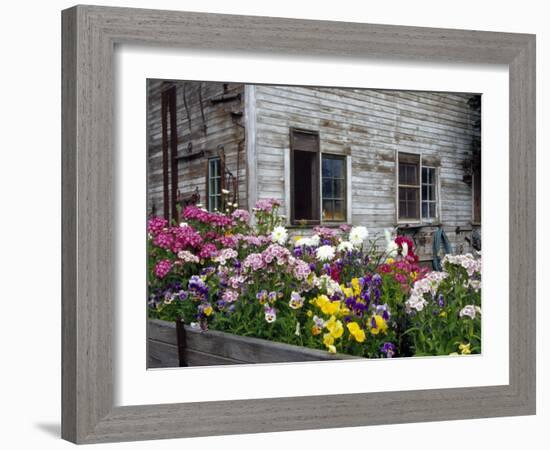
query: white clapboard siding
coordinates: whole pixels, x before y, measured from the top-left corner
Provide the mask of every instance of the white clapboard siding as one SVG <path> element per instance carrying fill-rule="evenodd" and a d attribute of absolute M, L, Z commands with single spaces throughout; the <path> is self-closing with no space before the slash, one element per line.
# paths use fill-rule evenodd
<path fill-rule="evenodd" d="M 467 105 L 472 94 L 392 91 L 309 87 L 275 86 L 255 86 L 255 96 L 257 175 L 258 198 L 272 197 L 285 200 L 285 154 L 290 146 L 290 127 L 319 131 L 321 152 L 352 155 L 352 221 L 354 225 L 366 225 L 374 236 L 386 228 L 396 226 L 396 152 L 401 151 L 422 154 L 423 159 L 439 167 L 440 218 L 456 251 L 471 251 L 471 246 L 464 238 L 471 239 L 472 221 L 472 186 L 463 181 L 465 167 L 472 157 L 472 139 L 479 136 L 479 129 L 473 126 L 480 116 Z M 421 256 L 430 257 L 434 227 L 424 227 L 415 236 Z M 287 205 L 283 205 L 283 213 L 288 215 Z"/>
<path fill-rule="evenodd" d="M 184 154 L 190 141 L 194 152 L 204 150 L 205 157 L 179 162 L 179 191 L 185 195 L 198 188 L 202 202 L 206 204 L 206 159 L 215 155 L 219 146 L 224 145 L 227 167 L 239 180 L 239 205 L 250 208 L 257 199 L 275 198 L 283 202 L 282 213 L 288 215 L 288 206 L 284 200 L 289 198 L 288 156 L 291 127 L 319 131 L 321 152 L 350 156 L 351 223 L 366 225 L 373 236 L 396 226 L 396 153 L 400 151 L 420 154 L 427 165 L 438 167 L 440 219 L 457 252 L 469 251 L 472 226 L 472 185 L 464 182 L 465 168 L 472 158 L 472 141 L 479 137 L 479 128 L 474 125 L 481 117 L 467 105 L 472 94 L 310 87 L 226 84 L 210 82 L 180 81 L 169 84 L 177 87 L 178 152 Z M 152 80 L 148 87 L 148 210 L 154 205 L 158 215 L 163 213 L 161 91 L 167 86 L 166 82 Z M 422 257 L 430 258 L 434 227 L 425 226 L 416 233 L 415 239 Z M 227 103 L 211 104 L 210 99 L 224 95 L 241 93 L 241 100 Z M 198 98 L 198 86 L 202 87 L 203 104 L 207 133 L 201 132 L 202 116 Z M 182 96 L 185 87 L 192 128 L 191 133 Z M 243 113 L 240 117 L 230 113 Z"/>

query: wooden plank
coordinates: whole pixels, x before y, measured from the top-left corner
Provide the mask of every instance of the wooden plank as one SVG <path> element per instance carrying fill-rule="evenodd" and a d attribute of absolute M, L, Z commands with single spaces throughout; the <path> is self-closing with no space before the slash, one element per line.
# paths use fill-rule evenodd
<path fill-rule="evenodd" d="M 148 339 L 148 368 L 168 368 L 179 367 L 178 349 L 175 345 L 171 345 L 164 342 Z M 220 356 L 216 354 L 190 349 L 185 350 L 187 364 L 189 367 L 196 366 L 208 366 L 227 365 L 242 364 L 246 362 Z"/>
<path fill-rule="evenodd" d="M 161 94 L 162 110 L 162 114 L 161 118 L 162 122 L 162 175 L 163 197 L 163 212 L 165 220 L 169 220 L 170 209 L 169 208 L 169 184 L 168 177 L 169 171 L 168 158 L 168 123 L 167 119 L 168 109 L 168 95 L 166 91 Z M 150 169 L 150 164 L 147 168 Z"/>
<path fill-rule="evenodd" d="M 314 349 L 250 337 L 240 336 L 228 333 L 212 330 L 205 332 L 186 326 L 187 345 L 189 349 L 215 355 L 248 363 L 265 363 L 351 359 L 357 359 L 358 357 L 342 354 L 333 355 L 323 350 Z M 176 343 L 175 323 L 150 319 L 148 323 L 148 338 L 175 347 Z"/>
<path fill-rule="evenodd" d="M 177 348 L 175 345 L 171 345 L 164 342 L 157 341 L 152 339 L 148 339 L 147 346 L 148 353 L 147 354 L 147 368 L 175 367 L 179 367 L 179 362 Z"/>
<path fill-rule="evenodd" d="M 178 180 L 178 133 L 177 110 L 177 94 L 176 87 L 174 86 L 169 89 L 169 102 L 168 106 L 170 115 L 170 166 L 171 188 L 171 195 L 170 199 L 171 205 L 171 216 L 172 220 L 178 222 L 179 220 L 177 206 Z"/>

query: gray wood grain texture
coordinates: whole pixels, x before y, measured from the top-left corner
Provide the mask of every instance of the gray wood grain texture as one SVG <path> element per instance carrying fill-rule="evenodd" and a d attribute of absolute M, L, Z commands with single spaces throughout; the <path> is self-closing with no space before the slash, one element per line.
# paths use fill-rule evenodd
<path fill-rule="evenodd" d="M 62 191 L 63 212 L 62 351 L 62 437 L 73 442 L 84 443 L 279 431 L 529 414 L 535 414 L 535 39 L 534 35 L 348 23 L 85 6 L 76 6 L 63 12 L 62 78 L 63 82 Z M 227 401 L 114 407 L 112 360 L 115 262 L 112 254 L 115 198 L 112 165 L 116 157 L 113 141 L 113 55 L 115 43 L 139 43 L 153 45 L 248 52 L 258 51 L 276 55 L 317 55 L 341 58 L 363 58 L 367 57 L 421 61 L 508 64 L 510 75 L 510 378 L 508 385 L 483 387 Z"/>
<path fill-rule="evenodd" d="M 339 354 L 335 355 L 323 350 L 313 349 L 271 341 L 212 330 L 204 332 L 192 328 L 186 325 L 186 342 L 187 356 L 189 365 L 247 364 L 264 363 L 318 361 L 352 359 L 359 359 L 350 355 Z M 157 367 L 178 367 L 172 363 L 177 357 L 177 340 L 175 323 L 158 320 L 148 319 L 148 346 L 149 354 Z M 198 362 L 194 357 L 197 351 L 203 356 Z M 208 355 L 212 355 L 212 360 L 208 361 Z"/>
<path fill-rule="evenodd" d="M 179 190 L 183 198 L 187 198 L 197 190 L 200 196 L 200 202 L 208 208 L 206 175 L 208 159 L 219 156 L 220 147 L 222 147 L 225 161 L 225 167 L 238 179 L 238 204 L 242 207 L 247 208 L 246 169 L 245 152 L 243 148 L 244 136 L 244 126 L 242 118 L 233 117 L 231 112 L 242 112 L 244 100 L 244 85 L 240 83 L 227 83 L 227 92 L 222 82 L 200 82 L 196 81 L 178 82 L 169 82 L 162 80 L 148 80 L 148 103 L 147 114 L 148 148 L 147 193 L 148 213 L 151 213 L 154 204 L 157 216 L 163 213 L 163 177 L 161 99 L 163 90 L 170 86 L 175 88 L 177 97 L 178 155 L 188 155 L 187 145 L 192 144 L 192 153 L 204 152 L 202 157 L 182 161 L 178 166 Z M 223 96 L 240 95 L 240 98 L 229 102 L 211 103 L 211 99 L 219 99 Z M 207 132 L 202 130 L 203 114 Z"/>
<path fill-rule="evenodd" d="M 204 156 L 181 163 L 178 168 L 178 189 L 186 197 L 197 190 L 203 205 L 207 206 L 207 159 L 216 156 L 220 145 L 224 148 L 225 168 L 237 177 L 239 207 L 247 209 L 255 205 L 247 202 L 247 185 L 258 199 L 274 198 L 281 201 L 280 213 L 285 215 L 290 225 L 290 128 L 297 128 L 319 132 L 320 150 L 323 154 L 349 155 L 351 159 L 347 206 L 349 224 L 367 226 L 371 236 L 383 235 L 384 229 L 392 228 L 399 222 L 397 212 L 396 160 L 398 152 L 421 154 L 422 165 L 435 167 L 437 171 L 437 220 L 421 220 L 423 228 L 414 230 L 415 252 L 423 260 L 433 260 L 433 238 L 438 222 L 442 223 L 455 253 L 473 252 L 472 231 L 473 194 L 472 183 L 463 182 L 466 167 L 472 160 L 472 140 L 480 135 L 479 125 L 480 112 L 472 110 L 468 102 L 475 94 L 308 86 L 258 85 L 213 82 L 149 80 L 147 120 L 148 142 L 148 214 L 154 204 L 157 215 L 163 211 L 163 179 L 161 93 L 168 85 L 176 89 L 178 101 L 177 118 L 181 153 L 191 143 L 194 151 L 203 150 Z M 220 97 L 225 90 L 226 95 L 239 94 L 242 98 L 226 103 L 210 104 L 211 99 Z M 235 118 L 229 113 L 244 110 L 244 117 Z M 202 111 L 208 132 L 201 133 Z M 377 242 L 383 248 L 385 240 L 381 239 Z M 298 233 L 312 233 L 301 228 Z M 189 133 L 189 122 L 194 132 Z M 418 222 L 406 220 L 400 223 Z M 203 93 L 199 98 L 199 87 Z"/>

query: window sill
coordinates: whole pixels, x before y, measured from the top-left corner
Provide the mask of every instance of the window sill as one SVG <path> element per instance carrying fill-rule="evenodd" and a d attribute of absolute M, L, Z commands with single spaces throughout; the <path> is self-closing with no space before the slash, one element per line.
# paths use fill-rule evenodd
<path fill-rule="evenodd" d="M 352 224 L 345 222 L 331 222 L 329 223 L 310 223 L 302 225 L 298 224 L 287 224 L 286 227 L 288 229 L 312 229 L 315 227 L 319 227 L 332 228 L 336 229 L 343 225 L 351 227 L 353 226 Z"/>
<path fill-rule="evenodd" d="M 438 227 L 442 225 L 443 224 L 439 221 L 436 221 L 432 222 L 399 222 L 393 225 L 397 228 L 400 229 L 411 229 L 429 227 Z"/>

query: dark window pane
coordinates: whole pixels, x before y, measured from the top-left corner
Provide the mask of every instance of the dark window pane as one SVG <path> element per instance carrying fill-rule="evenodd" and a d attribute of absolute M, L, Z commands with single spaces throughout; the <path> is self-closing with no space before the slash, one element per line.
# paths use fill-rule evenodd
<path fill-rule="evenodd" d="M 419 198 L 419 189 L 413 188 L 399 187 L 399 217 L 409 219 L 418 219 Z"/>
<path fill-rule="evenodd" d="M 417 169 L 417 165 L 409 163 L 399 163 L 399 184 L 410 185 L 418 185 Z"/>
<path fill-rule="evenodd" d="M 429 193 L 428 191 L 429 199 L 431 200 L 435 200 L 435 184 L 431 184 L 429 187 Z"/>
<path fill-rule="evenodd" d="M 401 172 L 402 174 L 402 183 L 404 184 L 408 184 L 409 182 L 410 174 L 409 172 L 410 166 L 406 164 L 404 164 L 403 163 Z"/>
<path fill-rule="evenodd" d="M 429 210 L 428 203 L 424 202 L 422 204 L 422 216 L 424 217 L 428 217 L 428 212 Z"/>
<path fill-rule="evenodd" d="M 435 202 L 432 202 L 428 205 L 430 205 L 430 218 L 435 218 L 436 216 L 436 206 Z"/>
<path fill-rule="evenodd" d="M 345 220 L 346 177 L 345 166 L 346 161 L 344 157 L 328 155 L 323 155 L 322 160 L 322 199 L 323 219 L 329 221 L 334 220 L 336 221 Z"/>
<path fill-rule="evenodd" d="M 221 193 L 221 168 L 220 158 L 210 159 L 208 162 L 208 199 L 207 206 L 210 211 L 220 208 L 220 201 L 219 197 Z"/>
<path fill-rule="evenodd" d="M 401 201 L 399 203 L 399 217 L 403 218 L 407 217 L 407 202 Z"/>
<path fill-rule="evenodd" d="M 424 200 L 428 200 L 428 186 L 424 184 L 422 186 L 422 199 Z"/>
<path fill-rule="evenodd" d="M 328 178 L 330 179 L 323 179 L 323 198 L 333 198 L 334 194 L 333 185 L 332 179 Z"/>
<path fill-rule="evenodd" d="M 334 201 L 333 212 L 333 220 L 335 220 L 340 221 L 345 219 L 344 205 L 344 201 L 340 200 L 336 200 Z"/>
<path fill-rule="evenodd" d="M 334 197 L 340 199 L 344 199 L 345 197 L 345 180 L 341 179 L 335 179 L 334 182 Z"/>
<path fill-rule="evenodd" d="M 339 158 L 337 159 L 333 159 L 333 173 L 335 177 L 340 178 L 344 178 L 345 176 L 345 162 L 344 158 Z"/>
<path fill-rule="evenodd" d="M 323 200 L 323 219 L 326 220 L 333 220 L 333 215 L 334 217 L 333 210 L 333 201 L 331 200 Z"/>
<path fill-rule="evenodd" d="M 318 165 L 317 153 L 306 151 L 295 151 L 293 153 L 293 198 L 294 220 L 318 220 L 318 206 L 319 190 L 317 172 L 318 174 L 317 163 Z"/>
<path fill-rule="evenodd" d="M 331 162 L 329 159 L 325 158 L 323 158 L 322 163 L 322 177 L 324 178 L 331 177 L 332 175 L 332 169 Z"/>

